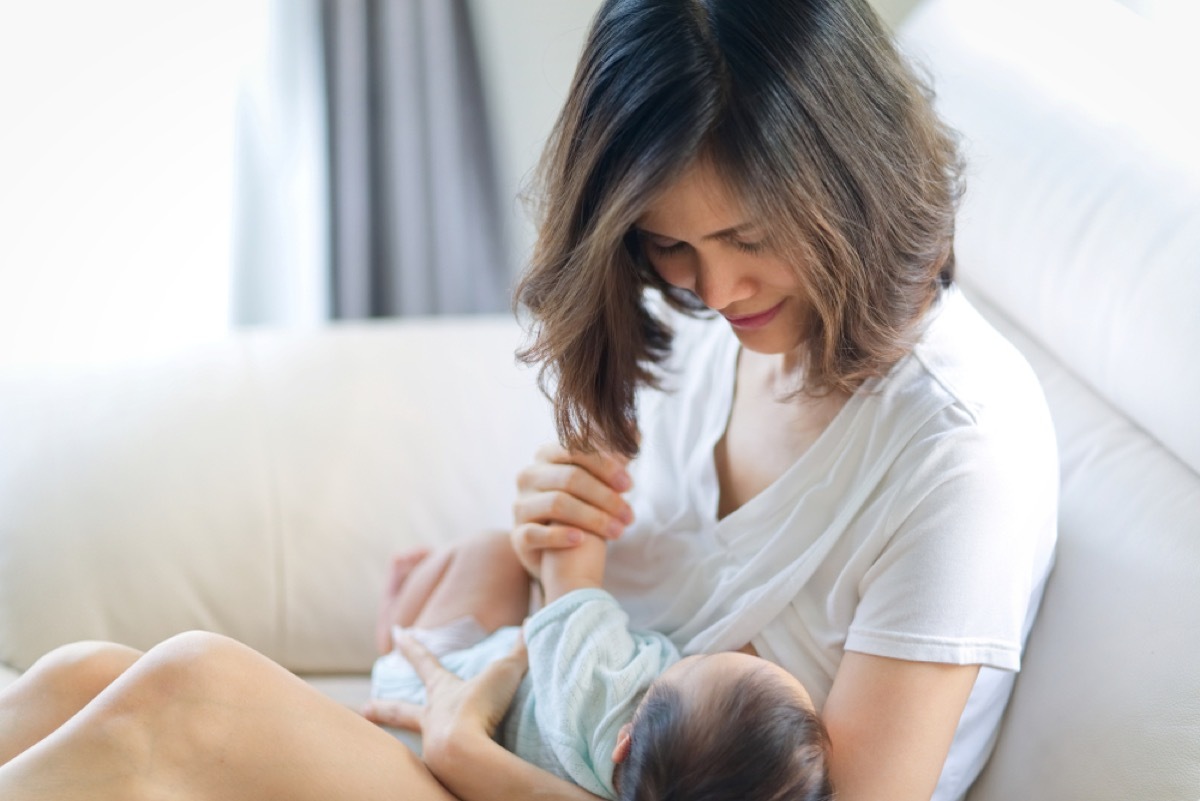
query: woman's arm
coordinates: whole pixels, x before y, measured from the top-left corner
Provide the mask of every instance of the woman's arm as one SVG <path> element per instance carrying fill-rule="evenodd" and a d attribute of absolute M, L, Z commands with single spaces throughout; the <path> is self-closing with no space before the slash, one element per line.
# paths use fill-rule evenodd
<path fill-rule="evenodd" d="M 839 801 L 929 801 L 936 786 L 960 718 L 977 676 L 979 665 L 955 665 L 899 660 L 846 651 L 821 715 L 831 738 L 831 776 Z"/>
<path fill-rule="evenodd" d="M 432 764 L 428 762 L 430 769 L 443 785 L 462 801 L 494 801 L 498 799 L 545 799 L 549 801 L 595 801 L 598 797 L 521 759 L 505 749 L 489 737 L 469 736 L 457 739 L 439 753 Z"/>

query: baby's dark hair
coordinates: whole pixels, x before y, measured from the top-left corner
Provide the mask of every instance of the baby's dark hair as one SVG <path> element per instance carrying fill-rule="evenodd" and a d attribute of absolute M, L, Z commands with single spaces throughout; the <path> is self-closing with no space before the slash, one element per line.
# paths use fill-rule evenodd
<path fill-rule="evenodd" d="M 654 685 L 638 710 L 631 733 L 630 753 L 618 768 L 618 801 L 832 801 L 833 793 L 828 774 L 829 737 L 816 712 L 788 694 L 774 678 L 756 671 L 738 679 L 726 691 L 689 704 L 677 690 L 667 685 Z"/>

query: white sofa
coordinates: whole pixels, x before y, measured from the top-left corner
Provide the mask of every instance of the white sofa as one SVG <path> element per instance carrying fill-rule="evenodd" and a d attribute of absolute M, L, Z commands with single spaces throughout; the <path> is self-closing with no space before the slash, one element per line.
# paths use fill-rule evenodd
<path fill-rule="evenodd" d="M 1200 429 L 1190 412 L 1200 396 L 1200 154 L 1194 73 L 1180 75 L 1172 53 L 1130 11 L 1098 0 L 934 0 L 917 11 L 903 31 L 903 44 L 935 74 L 943 113 L 965 133 L 971 166 L 958 248 L 962 283 L 981 308 L 1024 351 L 1042 378 L 1057 427 L 1063 467 L 1059 557 L 994 756 L 970 795 L 971 801 L 1195 801 L 1200 798 Z M 92 368 L 0 369 L 0 639 L 1 685 L 57 644 L 83 638 L 113 639 L 145 648 L 178 631 L 203 627 L 236 636 L 347 701 L 364 696 L 376 601 L 388 553 L 409 543 L 444 541 L 508 522 L 514 472 L 552 432 L 545 402 L 511 356 L 521 333 L 507 318 L 457 319 L 346 326 L 313 332 L 253 332 L 163 358 Z"/>

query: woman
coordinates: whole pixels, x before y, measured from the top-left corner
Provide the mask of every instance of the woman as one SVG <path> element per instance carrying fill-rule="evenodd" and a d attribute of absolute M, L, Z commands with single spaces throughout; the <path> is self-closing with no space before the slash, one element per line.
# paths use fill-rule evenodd
<path fill-rule="evenodd" d="M 995 733 L 1050 562 L 1054 538 L 1056 467 L 1052 432 L 1037 383 L 1017 354 L 977 316 L 953 286 L 952 231 L 958 171 L 954 143 L 864 0 L 608 0 L 597 16 L 569 97 L 542 164 L 542 220 L 535 260 L 518 293 L 537 327 L 527 358 L 546 367 L 564 448 L 549 448 L 521 475 L 513 537 L 528 568 L 545 548 L 570 547 L 583 531 L 613 538 L 606 584 L 640 627 L 662 630 L 688 652 L 748 647 L 790 671 L 812 690 L 831 737 L 831 772 L 840 800 L 960 798 L 982 765 Z M 170 794 L 180 798 L 441 798 L 580 797 L 579 791 L 500 752 L 489 736 L 520 674 L 520 654 L 466 685 L 441 672 L 426 654 L 414 654 L 430 684 L 424 764 L 387 737 L 241 645 L 207 635 L 186 635 L 144 654 L 86 644 L 52 654 L 0 702 L 0 795 L 6 799 L 139 798 Z"/>

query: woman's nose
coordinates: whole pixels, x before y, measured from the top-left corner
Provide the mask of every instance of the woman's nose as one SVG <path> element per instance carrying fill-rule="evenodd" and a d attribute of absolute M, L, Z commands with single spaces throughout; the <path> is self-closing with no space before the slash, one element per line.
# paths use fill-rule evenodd
<path fill-rule="evenodd" d="M 708 308 L 719 311 L 737 302 L 751 297 L 754 293 L 754 283 L 751 277 L 732 260 L 707 258 L 697 256 L 693 284 L 690 288 Z"/>

